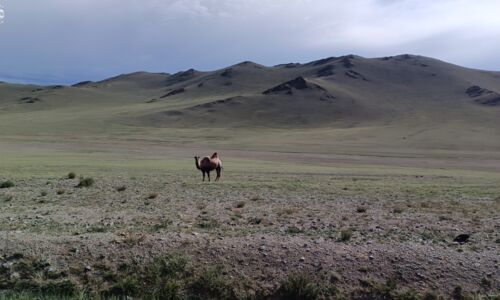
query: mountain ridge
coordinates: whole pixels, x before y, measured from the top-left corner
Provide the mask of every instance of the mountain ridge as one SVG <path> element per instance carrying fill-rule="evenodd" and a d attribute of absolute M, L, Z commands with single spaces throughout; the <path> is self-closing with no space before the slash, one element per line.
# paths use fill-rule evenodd
<path fill-rule="evenodd" d="M 378 58 L 365 58 L 353 55 L 326 58 L 300 64 L 296 63 L 267 66 L 248 61 L 211 71 L 186 70 L 172 74 L 140 72 L 125 74 L 94 82 L 87 81 L 68 86 L 48 86 L 0 84 L 0 124 L 14 133 L 36 134 L 36 128 L 49 128 L 48 132 L 62 132 L 70 134 L 74 132 L 111 134 L 118 127 L 124 136 L 138 130 L 153 131 L 179 128 L 197 130 L 208 128 L 224 130 L 262 128 L 286 129 L 295 132 L 306 129 L 350 130 L 353 138 L 367 127 L 374 132 L 366 137 L 372 139 L 384 137 L 395 143 L 403 137 L 430 145 L 437 136 L 450 145 L 478 142 L 474 136 L 477 132 L 486 135 L 488 140 L 500 139 L 500 73 L 465 68 L 427 57 L 406 54 Z"/>

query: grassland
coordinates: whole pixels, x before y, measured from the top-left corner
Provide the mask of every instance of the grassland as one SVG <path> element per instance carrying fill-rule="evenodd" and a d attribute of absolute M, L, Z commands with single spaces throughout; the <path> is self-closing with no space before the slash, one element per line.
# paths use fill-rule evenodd
<path fill-rule="evenodd" d="M 373 159 L 368 162 L 337 161 L 306 153 L 287 154 L 301 159 L 291 161 L 274 157 L 272 152 L 262 154 L 263 159 L 250 158 L 246 153 L 228 149 L 222 156 L 224 164 L 223 179 L 220 183 L 202 183 L 200 175 L 186 152 L 195 152 L 196 148 L 183 149 L 160 146 L 168 154 L 162 157 L 153 146 L 137 154 L 133 146 L 111 150 L 101 144 L 79 150 L 61 144 L 33 145 L 20 143 L 16 154 L 3 147 L 1 181 L 11 180 L 13 187 L 0 189 L 0 242 L 2 250 L 2 287 L 14 291 L 75 296 L 90 295 L 102 297 L 138 296 L 153 290 L 158 294 L 172 293 L 180 297 L 193 298 L 210 295 L 214 298 L 283 298 L 302 289 L 310 289 L 313 299 L 343 297 L 362 299 L 380 294 L 392 299 L 441 295 L 448 297 L 461 288 L 463 295 L 494 295 L 499 286 L 498 274 L 500 175 L 489 170 L 471 170 L 456 168 L 431 168 L 420 166 L 400 166 Z M 158 261 L 173 256 L 186 261 L 182 274 L 157 274 Z M 452 240 L 460 233 L 472 234 L 469 242 L 460 245 Z M 80 176 L 93 178 L 95 183 L 88 187 L 78 187 Z M 70 172 L 77 173 L 74 179 L 67 178 Z M 304 278 L 293 278 L 297 273 L 304 274 Z"/>
<path fill-rule="evenodd" d="M 424 57 L 406 55 L 371 60 L 355 56 L 326 59 L 305 64 L 267 67 L 247 62 L 211 72 L 187 71 L 172 75 L 164 74 L 136 73 L 70 87 L 41 87 L 0 83 L 0 299 L 63 298 L 260 299 L 498 299 L 500 236 L 500 138 L 498 73 L 466 69 Z M 194 155 L 207 156 L 216 150 L 220 154 L 224 168 L 221 182 L 203 183 L 193 161 Z M 470 236 L 465 240 L 454 240 L 463 233 Z M 472 89 L 480 96 L 466 93 Z"/>

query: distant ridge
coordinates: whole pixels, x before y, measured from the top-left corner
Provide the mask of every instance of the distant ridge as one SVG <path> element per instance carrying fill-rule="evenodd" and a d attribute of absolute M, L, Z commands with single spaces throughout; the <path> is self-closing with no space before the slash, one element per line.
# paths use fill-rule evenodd
<path fill-rule="evenodd" d="M 336 56 L 303 63 L 290 63 L 273 66 L 264 66 L 254 62 L 246 61 L 213 71 L 200 71 L 191 69 L 173 74 L 140 72 L 120 75 L 99 81 L 85 81 L 69 86 L 41 86 L 0 83 L 0 116 L 5 120 L 11 120 L 7 127 L 28 132 L 37 127 L 63 131 L 70 128 L 85 128 L 84 124 L 101 124 L 98 130 L 105 132 L 111 128 L 124 127 L 131 131 L 170 128 L 221 128 L 235 130 L 245 128 L 308 129 L 345 129 L 358 134 L 367 128 L 376 132 L 365 137 L 378 140 L 382 137 L 397 144 L 411 141 L 434 144 L 436 139 L 448 146 L 475 143 L 478 132 L 486 134 L 493 144 L 500 136 L 500 73 L 469 69 L 424 56 L 405 54 L 376 58 L 366 58 L 356 55 Z M 33 129 L 19 120 L 24 118 L 33 122 Z"/>

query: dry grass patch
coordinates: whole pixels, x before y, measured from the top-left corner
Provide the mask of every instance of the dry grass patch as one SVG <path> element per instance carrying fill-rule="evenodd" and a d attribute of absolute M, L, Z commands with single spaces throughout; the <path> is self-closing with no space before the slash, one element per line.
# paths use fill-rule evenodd
<path fill-rule="evenodd" d="M 299 210 L 298 208 L 288 207 L 290 208 L 285 208 L 281 209 L 278 213 L 279 216 L 286 215 L 291 215 L 295 214 L 299 212 Z"/>

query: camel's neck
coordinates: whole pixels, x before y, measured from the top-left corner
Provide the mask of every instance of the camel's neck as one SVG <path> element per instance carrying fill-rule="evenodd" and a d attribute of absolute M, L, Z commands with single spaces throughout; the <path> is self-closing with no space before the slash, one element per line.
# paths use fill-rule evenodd
<path fill-rule="evenodd" d="M 198 169 L 200 169 L 199 160 L 198 158 L 195 158 L 195 162 L 197 170 Z"/>

